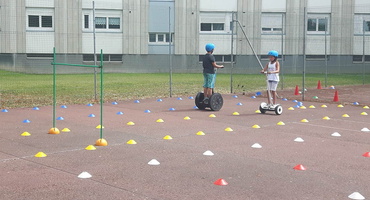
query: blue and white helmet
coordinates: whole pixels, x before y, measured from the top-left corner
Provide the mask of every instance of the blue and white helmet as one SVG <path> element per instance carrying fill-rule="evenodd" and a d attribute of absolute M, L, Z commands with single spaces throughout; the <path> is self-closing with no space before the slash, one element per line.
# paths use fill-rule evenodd
<path fill-rule="evenodd" d="M 213 50 L 214 50 L 215 46 L 215 45 L 211 43 L 207 43 L 209 44 L 206 44 L 205 48 L 207 52 L 209 52 Z"/>
<path fill-rule="evenodd" d="M 268 52 L 268 56 L 278 57 L 278 52 L 274 50 L 272 50 Z"/>

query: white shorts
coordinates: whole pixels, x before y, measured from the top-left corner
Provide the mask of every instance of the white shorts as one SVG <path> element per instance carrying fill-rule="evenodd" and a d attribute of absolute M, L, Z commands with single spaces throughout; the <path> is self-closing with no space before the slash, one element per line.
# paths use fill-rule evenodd
<path fill-rule="evenodd" d="M 271 89 L 269 90 L 271 91 L 276 91 L 278 85 L 278 81 L 270 81 L 269 79 L 268 83 L 268 87 L 267 90 Z"/>

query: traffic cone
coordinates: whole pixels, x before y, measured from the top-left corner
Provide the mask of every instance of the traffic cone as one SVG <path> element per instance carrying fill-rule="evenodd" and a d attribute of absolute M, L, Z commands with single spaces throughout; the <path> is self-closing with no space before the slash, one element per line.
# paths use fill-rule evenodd
<path fill-rule="evenodd" d="M 219 179 L 214 182 L 215 185 L 224 186 L 228 185 L 228 183 L 223 179 Z"/>
<path fill-rule="evenodd" d="M 318 82 L 317 89 L 322 89 L 320 79 Z"/>
<path fill-rule="evenodd" d="M 335 91 L 334 99 L 333 100 L 334 102 L 338 102 L 339 101 L 338 92 L 339 91 Z"/>
<path fill-rule="evenodd" d="M 363 154 L 363 157 L 370 157 L 370 152 L 367 152 Z"/>
<path fill-rule="evenodd" d="M 297 86 L 296 84 L 295 91 L 294 95 L 300 95 L 299 92 L 298 84 Z"/>
<path fill-rule="evenodd" d="M 298 170 L 302 170 L 302 171 L 307 169 L 302 165 L 300 164 L 296 166 L 292 169 Z"/>

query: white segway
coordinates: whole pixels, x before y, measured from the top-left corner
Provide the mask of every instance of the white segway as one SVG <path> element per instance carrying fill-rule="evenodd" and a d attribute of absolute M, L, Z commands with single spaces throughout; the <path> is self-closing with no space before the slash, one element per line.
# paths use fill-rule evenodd
<path fill-rule="evenodd" d="M 268 111 L 275 112 L 276 115 L 281 115 L 283 111 L 283 109 L 281 105 L 279 104 L 269 104 L 265 102 L 262 102 L 260 105 L 259 109 L 262 114 L 264 114 Z M 265 72 L 266 76 L 267 89 L 268 93 L 268 97 L 270 100 L 271 102 L 271 92 L 268 81 L 267 76 L 267 72 Z"/>

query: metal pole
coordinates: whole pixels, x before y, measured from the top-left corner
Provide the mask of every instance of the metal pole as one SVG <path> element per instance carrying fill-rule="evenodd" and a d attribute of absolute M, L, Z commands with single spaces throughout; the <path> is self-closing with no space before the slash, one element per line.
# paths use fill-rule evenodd
<path fill-rule="evenodd" d="M 100 123 L 101 127 L 100 128 L 100 139 L 104 138 L 103 137 L 103 102 L 104 104 L 103 99 L 104 94 L 103 91 L 103 51 L 101 48 L 100 57 Z"/>
<path fill-rule="evenodd" d="M 328 67 L 328 63 L 327 48 L 327 34 L 328 22 L 328 18 L 325 18 L 325 87 L 327 87 L 327 83 Z"/>
<path fill-rule="evenodd" d="M 171 35 L 171 7 L 169 7 L 169 64 L 170 78 L 169 76 L 170 80 L 169 81 L 170 97 L 172 97 L 172 72 L 173 74 L 172 70 L 172 66 L 171 45 L 172 36 Z"/>
<path fill-rule="evenodd" d="M 363 20 L 363 50 L 362 65 L 363 63 L 362 71 L 363 85 L 365 84 L 365 28 L 366 22 L 367 21 Z"/>
<path fill-rule="evenodd" d="M 96 32 L 95 28 L 96 24 L 95 13 L 95 1 L 91 2 L 93 3 L 93 45 L 94 61 L 94 65 L 97 65 L 96 50 Z M 97 71 L 95 67 L 94 69 L 94 96 L 95 102 L 97 99 Z"/>
<path fill-rule="evenodd" d="M 284 59 L 283 55 L 284 49 L 284 14 L 282 14 L 282 25 L 281 40 L 281 60 L 280 70 L 282 78 L 282 82 L 281 87 L 282 91 L 284 88 L 284 77 L 283 68 L 281 66 L 285 65 L 284 64 Z"/>
<path fill-rule="evenodd" d="M 53 51 L 53 128 L 56 128 L 56 65 L 54 64 L 56 61 L 56 51 L 54 46 Z"/>
<path fill-rule="evenodd" d="M 234 20 L 234 14 L 236 13 L 232 12 L 232 16 L 231 29 L 231 64 L 230 81 L 230 93 L 233 93 L 233 76 L 234 60 L 234 52 L 233 54 L 234 48 L 234 22 L 235 18 Z"/>
<path fill-rule="evenodd" d="M 252 50 L 252 51 L 254 54 L 261 68 L 264 69 L 264 68 L 261 62 L 256 53 L 256 52 L 251 43 L 242 26 L 239 21 L 240 20 L 235 20 L 239 23 L 238 24 L 240 27 L 249 45 Z"/>
<path fill-rule="evenodd" d="M 302 101 L 304 101 L 305 97 L 305 78 L 306 62 L 306 48 L 305 50 L 306 46 L 306 26 L 307 22 L 306 17 L 306 7 L 304 7 L 304 23 L 303 30 L 304 28 L 303 33 L 303 75 L 302 86 L 303 84 L 302 93 Z"/>

